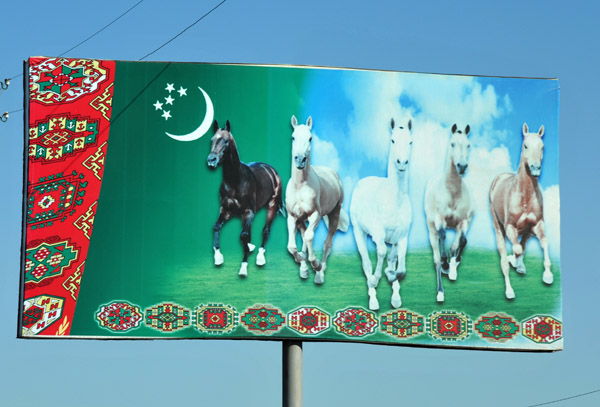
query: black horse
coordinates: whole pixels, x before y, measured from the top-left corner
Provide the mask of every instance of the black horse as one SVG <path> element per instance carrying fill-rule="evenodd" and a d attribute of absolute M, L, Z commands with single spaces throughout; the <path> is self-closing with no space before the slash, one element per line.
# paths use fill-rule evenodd
<path fill-rule="evenodd" d="M 249 253 L 254 250 L 255 246 L 251 244 L 251 225 L 256 212 L 262 208 L 267 206 L 267 218 L 262 234 L 262 242 L 257 255 L 256 264 L 261 267 L 266 263 L 264 247 L 269 235 L 271 224 L 278 211 L 283 211 L 282 194 L 282 182 L 276 170 L 270 165 L 260 162 L 246 164 L 240 160 L 235 141 L 231 133 L 230 121 L 226 122 L 225 128 L 220 128 L 216 119 L 213 124 L 214 135 L 211 140 L 211 151 L 207 158 L 208 167 L 215 168 L 221 163 L 223 167 L 223 180 L 220 187 L 220 210 L 218 218 L 213 228 L 214 234 L 214 261 L 217 266 L 223 264 L 224 258 L 220 251 L 219 234 L 225 222 L 233 216 L 240 216 L 242 220 L 242 231 L 240 236 L 244 251 L 243 261 L 239 273 L 244 278 L 247 274 L 247 262 Z"/>

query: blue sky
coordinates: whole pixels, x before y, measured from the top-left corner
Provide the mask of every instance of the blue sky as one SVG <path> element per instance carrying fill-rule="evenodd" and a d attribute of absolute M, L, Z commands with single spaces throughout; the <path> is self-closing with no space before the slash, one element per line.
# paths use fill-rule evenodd
<path fill-rule="evenodd" d="M 600 331 L 594 311 L 600 277 L 595 268 L 598 221 L 595 211 L 599 197 L 597 176 L 600 164 L 596 156 L 600 146 L 596 122 L 600 84 L 597 78 L 600 57 L 592 42 L 600 33 L 597 22 L 600 6 L 585 1 L 477 2 L 413 2 L 305 1 L 301 3 L 229 0 L 213 14 L 149 58 L 153 60 L 296 64 L 477 75 L 560 78 L 560 148 L 561 264 L 563 273 L 565 350 L 554 354 L 538 354 L 422 349 L 353 344 L 304 344 L 304 400 L 306 406 L 383 404 L 432 405 L 447 395 L 455 397 L 456 405 L 526 406 L 600 388 L 597 370 L 600 352 L 596 344 Z M 95 341 L 25 341 L 16 339 L 21 209 L 23 125 L 20 113 L 15 111 L 8 122 L 0 124 L 0 185 L 4 194 L 0 201 L 2 272 L 0 276 L 0 336 L 1 356 L 0 405 L 25 406 L 44 399 L 48 405 L 87 406 L 126 405 L 280 405 L 280 342 L 238 341 L 111 342 Z M 23 59 L 37 55 L 55 56 L 86 38 L 136 2 L 104 2 L 106 7 L 58 0 L 51 3 L 34 0 L 3 5 L 0 36 L 3 40 L 0 79 L 21 73 Z M 218 2 L 168 2 L 148 0 L 96 37 L 66 55 L 76 57 L 135 60 L 152 51 L 214 6 Z M 9 89 L 0 94 L 0 111 L 14 111 L 22 108 L 21 78 L 16 78 Z M 512 107 L 535 129 L 542 123 L 529 120 L 538 107 L 511 99 Z M 600 404 L 600 392 L 561 405 L 584 406 Z M 509 91 L 496 88 L 498 95 Z"/>

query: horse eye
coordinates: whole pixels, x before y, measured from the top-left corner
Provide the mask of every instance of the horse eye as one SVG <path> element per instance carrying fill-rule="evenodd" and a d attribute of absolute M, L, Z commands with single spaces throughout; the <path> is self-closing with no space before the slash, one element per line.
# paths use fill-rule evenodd
<path fill-rule="evenodd" d="M 413 143 L 412 139 L 409 144 L 412 145 Z"/>
<path fill-rule="evenodd" d="M 524 148 L 527 149 L 529 147 L 526 145 L 524 145 Z"/>
<path fill-rule="evenodd" d="M 455 147 L 455 143 L 451 143 L 451 147 Z"/>
<path fill-rule="evenodd" d="M 292 141 L 296 140 L 294 139 L 296 138 L 292 136 Z"/>
<path fill-rule="evenodd" d="M 471 147 L 470 143 L 467 147 L 467 148 L 471 148 Z"/>
<path fill-rule="evenodd" d="M 310 143 L 312 141 L 312 137 L 310 137 L 309 140 Z"/>
<path fill-rule="evenodd" d="M 390 141 L 393 143 L 395 143 L 395 140 L 393 139 Z"/>

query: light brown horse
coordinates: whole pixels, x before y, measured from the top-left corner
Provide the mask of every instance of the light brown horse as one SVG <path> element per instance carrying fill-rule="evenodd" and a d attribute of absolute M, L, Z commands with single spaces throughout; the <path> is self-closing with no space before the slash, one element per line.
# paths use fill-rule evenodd
<path fill-rule="evenodd" d="M 312 166 L 310 157 L 312 134 L 312 117 L 308 118 L 306 124 L 298 124 L 296 117 L 292 115 L 291 124 L 294 130 L 292 136 L 292 175 L 286 189 L 286 206 L 288 214 L 288 251 L 300 265 L 299 274 L 302 279 L 308 278 L 308 267 L 306 263 L 307 258 L 316 274 L 314 280 L 315 284 L 324 284 L 326 262 L 331 250 L 333 237 L 337 230 L 347 231 L 349 224 L 349 217 L 342 209 L 344 193 L 341 181 L 337 173 L 333 169 L 319 166 Z M 328 229 L 328 234 L 325 241 L 322 261 L 317 260 L 313 247 L 314 232 L 323 217 Z M 302 253 L 298 252 L 296 241 L 297 229 L 301 232 L 303 243 Z"/>
<path fill-rule="evenodd" d="M 497 245 L 501 260 L 501 267 L 505 282 L 505 294 L 507 299 L 512 299 L 516 296 L 510 283 L 509 272 L 509 265 L 515 268 L 518 273 L 525 274 L 526 270 L 523 259 L 526 242 L 533 234 L 538 238 L 544 254 L 544 270 L 542 279 L 545 284 L 552 284 L 553 278 L 548 250 L 548 240 L 545 236 L 543 214 L 543 197 L 538 181 L 541 171 L 541 166 L 543 155 L 543 144 L 544 126 L 542 125 L 537 133 L 530 133 L 527 124 L 523 123 L 522 133 L 524 138 L 519 166 L 517 174 L 507 173 L 498 175 L 492 183 L 489 197 L 492 216 L 496 233 Z M 512 244 L 513 255 L 507 256 L 506 239 Z"/>

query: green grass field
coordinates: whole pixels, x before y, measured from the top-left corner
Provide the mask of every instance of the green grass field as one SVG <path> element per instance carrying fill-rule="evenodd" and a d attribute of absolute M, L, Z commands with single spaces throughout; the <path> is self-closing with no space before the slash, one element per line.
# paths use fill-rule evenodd
<path fill-rule="evenodd" d="M 172 301 L 192 309 L 201 304 L 218 302 L 232 305 L 241 313 L 248 307 L 258 303 L 273 305 L 287 313 L 301 306 L 317 306 L 331 315 L 349 306 L 368 307 L 367 289 L 358 254 L 334 252 L 329 259 L 325 284 L 318 286 L 313 283 L 314 273 L 306 280 L 300 280 L 297 266 L 286 252 L 267 252 L 267 265 L 260 269 L 254 264 L 255 256 L 251 254 L 248 276 L 244 279 L 237 276 L 240 259 L 224 249 L 225 264 L 218 268 L 212 265 L 195 264 L 158 273 L 150 273 L 133 290 L 121 289 L 118 299 L 127 300 L 144 308 L 166 301 Z M 472 249 L 468 249 L 459 268 L 458 279 L 453 283 L 444 276 L 445 304 L 439 305 L 436 301 L 436 278 L 429 250 L 409 251 L 407 258 L 407 274 L 401 285 L 402 308 L 417 312 L 425 316 L 436 310 L 463 311 L 474 321 L 481 315 L 490 311 L 503 312 L 521 321 L 537 314 L 550 314 L 561 320 L 560 288 L 561 284 L 559 264 L 555 261 L 552 268 L 555 278 L 554 285 L 546 286 L 541 279 L 543 268 L 541 257 L 526 255 L 527 274 L 523 276 L 511 270 L 511 281 L 517 297 L 511 301 L 505 300 L 504 285 L 497 252 Z M 156 337 L 216 337 L 188 328 L 166 335 L 144 326 L 120 335 Z M 403 343 L 434 345 L 443 343 L 424 334 L 407 340 L 399 340 L 382 333 L 377 333 L 359 339 L 372 342 Z M 379 315 L 390 310 L 391 285 L 383 277 L 377 290 L 380 306 Z M 71 335 L 110 335 L 109 331 L 99 328 L 90 317 L 87 324 L 74 325 Z M 486 347 L 490 344 L 473 333 L 467 340 L 454 343 L 442 342 L 451 345 L 474 347 Z M 333 328 L 311 339 L 342 340 L 354 340 L 338 333 Z M 505 343 L 504 347 L 531 347 L 536 345 L 524 337 Z M 271 338 L 289 338 L 300 337 L 294 331 L 285 327 Z M 239 325 L 228 337 L 241 337 L 250 335 Z M 91 316 L 100 303 L 85 312 Z M 375 253 L 371 255 L 375 265 Z"/>

